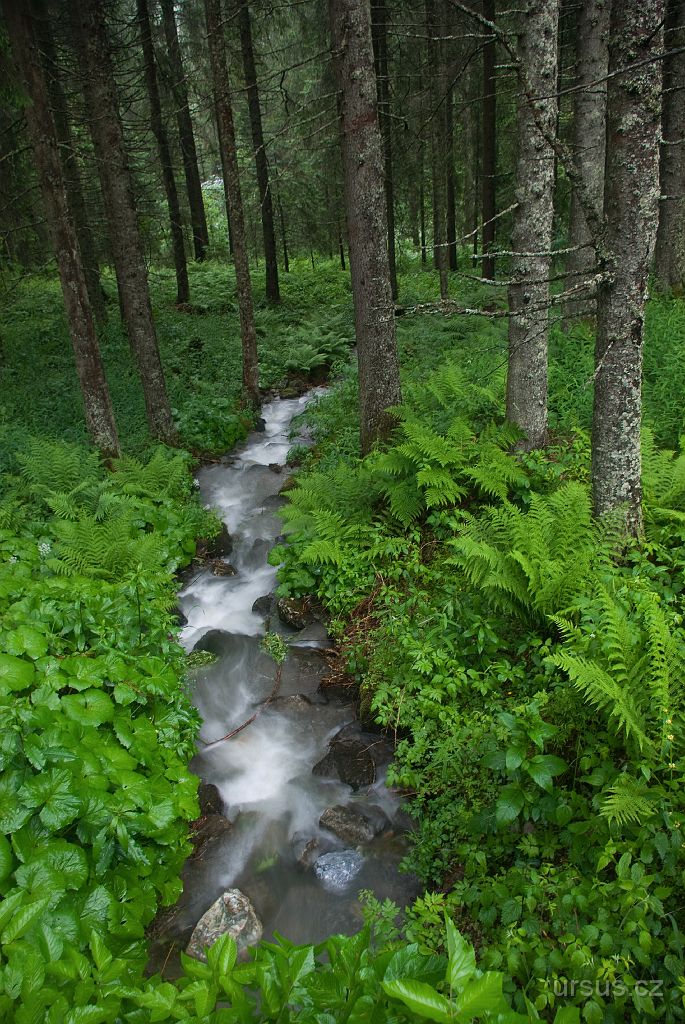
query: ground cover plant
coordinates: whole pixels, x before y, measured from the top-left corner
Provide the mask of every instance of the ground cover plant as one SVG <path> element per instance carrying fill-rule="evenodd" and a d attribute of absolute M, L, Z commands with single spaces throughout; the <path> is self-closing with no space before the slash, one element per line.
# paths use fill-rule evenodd
<path fill-rule="evenodd" d="M 503 970 L 546 1018 L 560 1007 L 576 1006 L 585 1021 L 682 1019 L 685 988 L 682 925 L 683 888 L 682 805 L 684 684 L 682 466 L 679 449 L 680 408 L 666 381 L 649 370 L 679 347 L 670 331 L 683 315 L 683 302 L 657 298 L 649 310 L 643 471 L 647 530 L 644 541 L 626 541 L 613 518 L 597 523 L 591 514 L 586 383 L 583 363 L 570 375 L 568 349 L 577 353 L 576 340 L 559 334 L 551 366 L 552 406 L 558 410 L 556 440 L 546 452 L 516 454 L 502 428 L 502 390 L 494 351 L 486 355 L 462 321 L 459 340 L 443 341 L 451 326 L 417 318 L 401 324 L 406 397 L 390 447 L 360 459 L 346 397 L 355 384 L 350 374 L 309 415 L 322 443 L 303 468 L 283 514 L 288 544 L 274 552 L 284 594 L 316 593 L 330 608 L 361 692 L 362 712 L 398 738 L 390 780 L 410 798 L 418 829 L 409 863 L 438 892 L 413 908 L 413 925 L 430 948 L 441 948 L 440 914 L 445 907 L 478 947 L 485 966 Z M 659 447 L 669 438 L 675 451 Z M 525 1005 L 511 989 L 518 1010 Z"/>
<path fill-rule="evenodd" d="M 26 430 L 48 414 L 32 408 L 25 381 L 25 421 L 8 421 L 1 511 L 3 720 L 1 890 L 2 1014 L 23 1021 L 271 1020 L 558 1020 L 680 1019 L 682 1012 L 682 725 L 684 456 L 659 447 L 672 430 L 651 417 L 644 439 L 647 540 L 620 544 L 613 524 L 594 525 L 589 514 L 587 439 L 583 429 L 584 381 L 566 391 L 568 425 L 545 454 L 512 455 L 516 432 L 501 423 L 503 328 L 498 318 L 411 313 L 398 322 L 405 399 L 390 446 L 360 460 L 355 373 L 346 355 L 350 318 L 347 279 L 331 265 L 310 298 L 308 270 L 293 276 L 291 310 L 263 312 L 262 361 L 272 385 L 290 386 L 290 354 L 308 343 L 298 321 L 338 370 L 336 386 L 306 415 L 318 446 L 306 454 L 285 512 L 287 545 L 276 551 L 283 594 L 317 593 L 335 617 L 349 669 L 360 684 L 362 713 L 391 732 L 398 744 L 390 781 L 404 790 L 418 825 L 410 862 L 428 888 L 398 927 L 397 908 L 367 900 L 368 927 L 356 937 L 331 939 L 317 948 L 265 943 L 243 964 L 228 941 L 211 950 L 208 966 L 186 959 L 180 981 L 144 980 L 146 924 L 177 895 L 197 782 L 187 771 L 198 723 L 182 682 L 190 668 L 174 636 L 173 573 L 218 524 L 193 498 L 191 458 L 150 444 L 142 428 L 128 455 L 108 468 L 73 438 L 77 419 L 65 398 L 51 407 L 52 434 L 68 441 L 26 440 Z M 197 431 L 185 443 L 204 450 L 225 448 L 224 409 L 247 430 L 237 396 L 217 369 L 224 340 L 209 312 L 175 312 L 160 277 L 158 317 L 176 330 L 165 358 L 178 359 L 189 401 L 205 401 L 187 390 L 200 372 L 183 356 L 197 330 L 212 422 L 187 412 Z M 410 270 L 402 289 L 422 301 L 436 279 Z M 14 383 L 12 418 L 22 393 L 10 360 L 3 370 Z M 657 330 L 650 358 L 656 362 L 668 338 Z M 216 268 L 198 268 L 207 277 L 210 306 Z M 463 304 L 478 302 L 479 285 L 470 285 Z"/>

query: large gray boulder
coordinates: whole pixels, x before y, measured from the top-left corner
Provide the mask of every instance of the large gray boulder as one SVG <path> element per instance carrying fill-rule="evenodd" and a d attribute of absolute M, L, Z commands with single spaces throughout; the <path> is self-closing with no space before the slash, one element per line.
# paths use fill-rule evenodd
<path fill-rule="evenodd" d="M 282 597 L 277 604 L 277 609 L 278 615 L 283 623 L 290 626 L 295 629 L 300 630 L 312 624 L 315 620 L 315 616 L 311 610 L 311 604 L 310 599 L 306 598 L 298 599 L 299 598 Z"/>
<path fill-rule="evenodd" d="M 331 832 L 345 842 L 356 845 L 370 842 L 388 826 L 388 820 L 383 811 L 375 806 L 366 808 L 364 813 L 350 806 L 336 805 L 325 809 L 320 818 L 319 823 L 321 827 Z"/>
<path fill-rule="evenodd" d="M 227 889 L 206 912 L 195 926 L 186 951 L 188 955 L 200 960 L 206 961 L 205 950 L 222 936 L 228 934 L 235 940 L 239 952 L 258 943 L 262 935 L 263 929 L 250 900 L 238 889 Z"/>
<path fill-rule="evenodd" d="M 357 723 L 352 723 L 339 731 L 331 740 L 328 752 L 313 768 L 313 774 L 337 778 L 356 789 L 373 784 L 377 779 L 379 766 L 387 764 L 392 756 L 392 747 L 382 736 L 361 731 Z"/>

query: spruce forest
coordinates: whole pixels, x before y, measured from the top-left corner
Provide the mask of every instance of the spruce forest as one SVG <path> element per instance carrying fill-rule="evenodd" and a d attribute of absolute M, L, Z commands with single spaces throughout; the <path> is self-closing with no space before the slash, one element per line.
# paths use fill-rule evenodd
<path fill-rule="evenodd" d="M 0 1020 L 22 1024 L 253 1024 L 409 1024 L 417 1021 L 582 1024 L 685 1021 L 685 0 L 150 0 L 0 0 Z"/>

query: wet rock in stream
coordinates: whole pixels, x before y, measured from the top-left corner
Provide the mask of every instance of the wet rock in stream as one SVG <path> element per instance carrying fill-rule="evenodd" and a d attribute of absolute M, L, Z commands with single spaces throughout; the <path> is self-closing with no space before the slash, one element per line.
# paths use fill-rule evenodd
<path fill-rule="evenodd" d="M 224 557 L 230 555 L 233 549 L 233 539 L 225 523 L 222 523 L 222 527 L 220 533 L 214 538 L 205 542 L 202 554 L 208 559 Z"/>
<path fill-rule="evenodd" d="M 317 621 L 305 627 L 294 636 L 291 641 L 292 646 L 303 646 L 330 648 L 332 644 L 330 636 L 326 627 L 323 623 Z"/>
<path fill-rule="evenodd" d="M 355 850 L 344 850 L 325 854 L 318 858 L 314 865 L 314 873 L 324 887 L 331 891 L 341 891 L 346 889 L 361 870 L 363 863 L 363 856 Z"/>
<path fill-rule="evenodd" d="M 201 781 L 198 790 L 198 800 L 200 809 L 200 813 L 202 817 L 213 815 L 222 815 L 223 811 L 223 802 L 217 786 L 211 783 Z"/>
<path fill-rule="evenodd" d="M 233 565 L 221 558 L 217 558 L 210 563 L 213 576 L 228 577 L 237 575 L 237 571 Z"/>
<path fill-rule="evenodd" d="M 233 827 L 232 822 L 221 814 L 210 814 L 197 820 L 193 825 L 193 831 L 191 835 L 191 840 L 194 846 L 193 857 L 199 858 L 206 856 L 208 844 L 219 838 L 224 837 Z"/>
<path fill-rule="evenodd" d="M 328 670 L 327 664 L 316 649 L 291 647 L 282 668 L 279 694 L 283 696 L 303 693 L 313 698 L 319 689 L 322 678 Z"/>
<path fill-rule="evenodd" d="M 271 615 L 273 606 L 275 608 L 273 596 L 269 594 L 258 598 L 254 602 L 251 609 L 253 613 L 267 618 Z"/>
<path fill-rule="evenodd" d="M 194 929 L 186 951 L 189 956 L 206 961 L 205 949 L 210 946 L 222 936 L 228 934 L 235 940 L 239 953 L 260 941 L 263 929 L 250 900 L 238 889 L 227 889 L 200 919 Z"/>
<path fill-rule="evenodd" d="M 311 625 L 315 620 L 315 616 L 311 608 L 311 601 L 307 598 L 298 599 L 284 597 L 279 600 L 277 604 L 277 609 L 279 617 L 283 623 L 299 630 Z"/>
<path fill-rule="evenodd" d="M 363 812 L 350 806 L 336 805 L 325 809 L 319 820 L 320 827 L 328 830 L 345 842 L 356 844 L 369 843 L 387 827 L 389 822 L 387 817 L 381 809 L 371 805 L 365 805 Z"/>
<path fill-rule="evenodd" d="M 373 784 L 378 776 L 380 767 L 388 764 L 392 756 L 392 747 L 383 737 L 362 731 L 358 723 L 354 722 L 342 728 L 331 740 L 327 754 L 314 767 L 312 772 L 316 775 L 337 778 L 356 789 Z"/>

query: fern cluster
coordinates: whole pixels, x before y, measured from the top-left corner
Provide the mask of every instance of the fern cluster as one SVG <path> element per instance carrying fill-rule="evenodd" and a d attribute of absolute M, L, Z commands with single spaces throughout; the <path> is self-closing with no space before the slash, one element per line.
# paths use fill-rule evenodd
<path fill-rule="evenodd" d="M 551 655 L 552 662 L 564 671 L 586 699 L 605 715 L 616 731 L 621 734 L 635 757 L 644 753 L 661 762 L 675 761 L 682 743 L 685 720 L 685 645 L 682 638 L 674 633 L 656 593 L 637 584 L 615 593 L 599 587 L 596 596 L 584 607 L 580 628 L 561 616 L 553 617 L 566 641 L 566 649 Z"/>
<path fill-rule="evenodd" d="M 195 542 L 188 539 L 198 535 L 211 536 L 217 527 L 214 517 L 204 512 L 192 497 L 188 454 L 157 447 L 145 462 L 126 456 L 115 461 L 112 472 L 106 472 L 96 454 L 78 446 L 44 441 L 29 441 L 17 460 L 21 468 L 18 476 L 11 480 L 7 496 L 0 506 L 0 521 L 16 528 L 31 502 L 36 516 L 41 518 L 50 556 L 46 564 L 59 575 L 85 575 L 114 582 L 133 572 L 144 573 L 175 568 L 170 559 L 180 539 L 190 554 Z"/>
<path fill-rule="evenodd" d="M 481 510 L 479 514 L 466 514 L 457 534 L 449 541 L 450 563 L 462 571 L 470 586 L 487 594 L 493 606 L 501 611 L 527 621 L 532 619 L 544 623 L 547 616 L 565 609 L 590 587 L 602 569 L 610 564 L 610 549 L 592 516 L 589 494 L 582 485 L 570 481 L 548 496 L 533 494 L 527 512 L 508 502 Z"/>
<path fill-rule="evenodd" d="M 666 527 L 682 539 L 685 539 L 685 437 L 681 439 L 681 447 L 678 453 L 668 450 L 657 448 L 653 432 L 648 428 L 644 428 L 642 435 L 642 474 L 644 498 L 644 514 L 647 531 L 652 536 L 656 535 L 661 528 Z"/>

